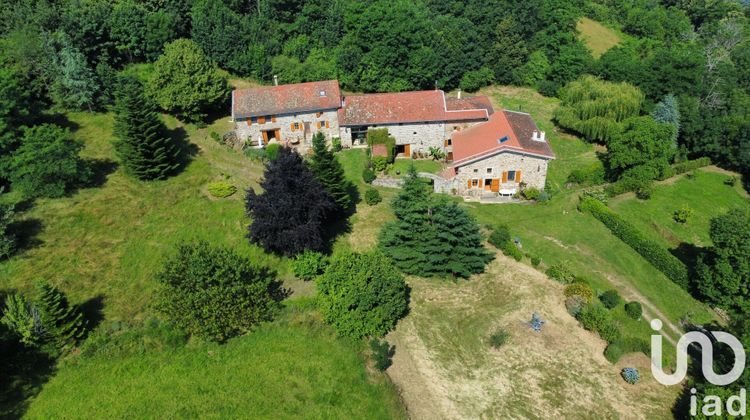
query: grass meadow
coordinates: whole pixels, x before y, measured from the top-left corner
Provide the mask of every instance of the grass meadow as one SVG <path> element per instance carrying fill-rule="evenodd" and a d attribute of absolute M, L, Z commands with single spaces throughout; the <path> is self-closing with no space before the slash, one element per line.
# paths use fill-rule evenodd
<path fill-rule="evenodd" d="M 579 33 L 579 37 L 590 50 L 594 58 L 598 59 L 601 55 L 621 42 L 623 35 L 612 29 L 605 26 L 598 22 L 586 17 L 581 17 L 577 23 L 576 28 Z"/>

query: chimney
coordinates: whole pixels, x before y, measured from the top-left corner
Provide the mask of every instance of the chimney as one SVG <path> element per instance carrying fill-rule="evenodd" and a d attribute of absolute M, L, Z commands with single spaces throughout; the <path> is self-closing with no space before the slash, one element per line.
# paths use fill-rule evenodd
<path fill-rule="evenodd" d="M 545 140 L 545 132 L 543 131 L 539 132 L 541 131 L 534 130 L 532 136 L 532 140 L 542 142 L 546 141 Z"/>
<path fill-rule="evenodd" d="M 457 99 L 461 99 L 461 89 L 458 89 L 457 95 Z"/>
<path fill-rule="evenodd" d="M 274 86 L 278 86 L 278 77 L 279 76 L 275 75 L 273 77 L 274 82 Z"/>

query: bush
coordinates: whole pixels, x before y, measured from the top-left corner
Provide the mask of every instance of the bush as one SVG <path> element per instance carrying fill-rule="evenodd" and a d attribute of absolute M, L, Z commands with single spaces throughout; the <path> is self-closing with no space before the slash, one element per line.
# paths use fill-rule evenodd
<path fill-rule="evenodd" d="M 627 383 L 632 384 L 636 384 L 640 379 L 640 377 L 637 368 L 627 367 L 622 369 L 621 374 L 622 377 Z"/>
<path fill-rule="evenodd" d="M 606 193 L 603 189 L 595 189 L 591 190 L 585 190 L 582 192 L 582 196 L 592 198 L 603 203 L 603 204 L 607 204 L 608 200 L 608 197 Z"/>
<path fill-rule="evenodd" d="M 578 319 L 586 330 L 597 332 L 601 338 L 608 342 L 613 342 L 620 338 L 620 331 L 616 324 L 612 321 L 611 314 L 602 304 L 589 304 L 582 307 L 578 315 Z"/>
<path fill-rule="evenodd" d="M 161 287 L 157 294 L 155 306 L 177 327 L 190 334 L 207 339 L 220 342 L 249 331 L 260 322 L 271 320 L 280 307 L 280 302 L 287 294 L 280 282 L 275 279 L 275 273 L 263 267 L 256 266 L 248 259 L 227 248 L 210 246 L 207 242 L 178 245 L 177 254 L 167 259 L 163 269 L 155 278 Z"/>
<path fill-rule="evenodd" d="M 382 156 L 376 156 L 372 158 L 372 163 L 373 169 L 377 172 L 383 172 L 387 167 L 388 162 L 386 157 Z"/>
<path fill-rule="evenodd" d="M 564 295 L 568 298 L 575 296 L 582 298 L 587 304 L 591 302 L 594 298 L 594 292 L 589 285 L 583 283 L 577 282 L 579 283 L 573 283 L 565 287 Z"/>
<path fill-rule="evenodd" d="M 429 148 L 429 154 L 434 160 L 438 160 L 438 161 L 442 160 L 446 158 L 446 154 L 442 148 L 433 146 Z"/>
<path fill-rule="evenodd" d="M 268 158 L 266 150 L 267 149 L 251 147 L 246 147 L 243 151 L 244 155 L 251 159 L 251 160 L 255 162 L 264 163 Z"/>
<path fill-rule="evenodd" d="M 373 188 L 369 188 L 365 193 L 365 201 L 368 205 L 372 206 L 376 205 L 382 201 L 381 195 L 380 195 L 379 191 Z"/>
<path fill-rule="evenodd" d="M 511 236 L 509 228 L 507 225 L 499 225 L 494 227 L 488 239 L 488 242 L 500 250 L 507 242 L 511 241 Z"/>
<path fill-rule="evenodd" d="M 531 187 L 533 188 L 526 188 L 521 191 L 522 196 L 527 200 L 537 200 L 541 192 L 539 189 L 535 188 Z"/>
<path fill-rule="evenodd" d="M 295 257 L 291 264 L 292 272 L 299 278 L 308 281 L 324 273 L 325 270 L 329 263 L 328 258 L 324 255 L 318 252 L 307 250 Z"/>
<path fill-rule="evenodd" d="M 510 337 L 510 334 L 505 328 L 499 327 L 490 335 L 489 340 L 489 345 L 493 348 L 497 349 L 505 345 Z"/>
<path fill-rule="evenodd" d="M 683 206 L 683 207 L 679 209 L 674 211 L 673 216 L 674 221 L 681 224 L 687 223 L 690 218 L 691 218 L 693 214 L 693 210 L 687 206 Z"/>
<path fill-rule="evenodd" d="M 376 174 L 373 170 L 369 168 L 365 168 L 362 173 L 362 177 L 365 183 L 371 184 L 376 178 Z"/>
<path fill-rule="evenodd" d="M 609 362 L 614 364 L 618 362 L 623 355 L 629 353 L 640 352 L 648 356 L 650 355 L 650 345 L 648 341 L 638 337 L 628 337 L 626 338 L 621 338 L 610 343 L 606 348 L 604 352 L 604 356 Z"/>
<path fill-rule="evenodd" d="M 339 152 L 342 150 L 342 146 L 341 139 L 338 137 L 333 137 L 331 141 L 332 147 L 333 152 Z"/>
<path fill-rule="evenodd" d="M 395 353 L 395 346 L 390 346 L 388 342 L 384 340 L 374 339 L 370 339 L 370 348 L 372 352 L 372 358 L 374 362 L 374 367 L 381 372 L 386 370 L 392 363 L 392 357 Z"/>
<path fill-rule="evenodd" d="M 689 286 L 687 266 L 659 244 L 647 238 L 633 226 L 600 202 L 583 196 L 578 208 L 582 211 L 587 211 L 609 228 L 612 233 L 636 251 L 654 266 L 686 291 Z"/>
<path fill-rule="evenodd" d="M 631 301 L 624 305 L 624 310 L 628 317 L 633 318 L 631 319 L 637 320 L 641 318 L 642 314 L 642 306 L 639 302 L 635 301 Z"/>
<path fill-rule="evenodd" d="M 393 163 L 395 156 L 395 137 L 391 136 L 387 128 L 382 128 L 380 129 L 369 129 L 367 133 L 367 142 L 371 150 L 373 145 L 378 144 L 384 144 L 386 148 L 388 153 L 387 160 L 388 163 Z"/>
<path fill-rule="evenodd" d="M 724 180 L 724 184 L 729 186 L 733 187 L 737 184 L 738 180 L 736 176 L 730 176 Z"/>
<path fill-rule="evenodd" d="M 702 157 L 694 160 L 690 160 L 674 164 L 672 168 L 675 174 L 681 174 L 692 171 L 699 168 L 711 165 L 711 160 L 707 157 Z"/>
<path fill-rule="evenodd" d="M 546 274 L 551 278 L 561 283 L 566 284 L 570 284 L 575 280 L 575 276 L 572 271 L 566 263 L 558 263 L 553 265 L 547 269 Z"/>
<path fill-rule="evenodd" d="M 539 266 L 541 262 L 541 258 L 537 256 L 531 256 L 530 259 L 530 261 L 533 267 L 537 267 Z"/>
<path fill-rule="evenodd" d="M 408 311 L 409 291 L 403 277 L 390 260 L 378 251 L 364 254 L 343 254 L 333 259 L 323 275 L 316 279 L 320 312 L 325 322 L 331 325 L 339 335 L 357 339 L 368 336 L 379 337 L 389 332 Z"/>
<path fill-rule="evenodd" d="M 221 137 L 217 132 L 213 131 L 210 132 L 210 137 L 216 142 L 220 144 L 223 144 L 222 138 Z"/>
<path fill-rule="evenodd" d="M 468 92 L 476 92 L 482 87 L 490 85 L 494 80 L 494 72 L 490 69 L 486 67 L 483 67 L 477 70 L 472 70 L 465 73 L 461 79 L 459 85 L 460 88 Z"/>
<path fill-rule="evenodd" d="M 5 204 L 0 201 L 0 260 L 1 260 L 12 255 L 16 248 L 16 236 L 11 230 L 11 226 L 15 219 L 15 206 L 10 204 Z M 2 196 L 2 189 L 0 186 L 0 200 Z"/>
<path fill-rule="evenodd" d="M 551 198 L 549 193 L 545 190 L 542 190 L 536 200 L 537 202 L 542 203 L 549 201 L 550 199 Z"/>
<path fill-rule="evenodd" d="M 517 261 L 521 261 L 523 257 L 523 254 L 516 244 L 515 242 L 509 240 L 505 242 L 501 249 L 504 255 L 514 258 Z"/>
<path fill-rule="evenodd" d="M 279 150 L 281 149 L 281 145 L 278 143 L 272 143 L 265 147 L 266 157 L 269 161 L 275 161 L 277 158 L 279 154 Z"/>
<path fill-rule="evenodd" d="M 618 306 L 622 300 L 619 294 L 616 290 L 609 290 L 602 293 L 599 297 L 599 299 L 602 303 L 607 309 L 612 309 Z"/>
<path fill-rule="evenodd" d="M 207 188 L 210 194 L 215 197 L 222 198 L 228 197 L 234 194 L 238 190 L 235 186 L 225 181 L 217 181 L 209 184 Z"/>
<path fill-rule="evenodd" d="M 648 200 L 652 197 L 653 193 L 653 185 L 649 184 L 638 187 L 635 191 L 635 194 L 638 199 L 644 200 Z"/>
<path fill-rule="evenodd" d="M 587 303 L 581 296 L 575 295 L 574 296 L 568 297 L 565 301 L 565 306 L 568 313 L 572 316 L 577 318 L 580 313 L 582 309 Z"/>

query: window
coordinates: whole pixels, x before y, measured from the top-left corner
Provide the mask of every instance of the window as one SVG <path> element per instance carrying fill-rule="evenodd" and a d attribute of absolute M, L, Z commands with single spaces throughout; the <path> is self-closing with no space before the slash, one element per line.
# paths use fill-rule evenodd
<path fill-rule="evenodd" d="M 478 173 L 478 169 L 473 169 L 474 174 L 475 173 Z"/>
<path fill-rule="evenodd" d="M 295 122 L 291 124 L 291 127 L 292 131 L 300 130 L 301 126 L 299 122 Z"/>
<path fill-rule="evenodd" d="M 493 172 L 492 168 L 487 168 L 486 171 L 487 174 L 491 174 Z"/>
<path fill-rule="evenodd" d="M 322 112 L 316 112 L 316 117 L 319 118 L 322 114 Z"/>
<path fill-rule="evenodd" d="M 248 124 L 252 124 L 257 123 L 257 117 L 251 117 L 249 121 L 251 122 Z"/>
<path fill-rule="evenodd" d="M 413 135 L 417 135 L 417 132 L 415 131 L 414 130 Z"/>
<path fill-rule="evenodd" d="M 266 120 L 266 117 L 264 116 L 259 116 L 258 119 L 258 123 L 260 124 L 264 124 Z"/>
<path fill-rule="evenodd" d="M 515 181 L 516 175 L 516 171 L 508 171 L 508 181 Z"/>
<path fill-rule="evenodd" d="M 474 187 L 478 187 L 479 183 L 478 184 L 478 179 L 472 179 L 471 182 L 471 186 Z"/>
<path fill-rule="evenodd" d="M 277 116 L 273 115 L 269 118 L 271 118 L 271 122 L 275 122 L 274 123 L 276 122 L 276 117 Z"/>
<path fill-rule="evenodd" d="M 319 94 L 321 97 L 325 97 L 326 95 L 326 91 L 324 90 L 320 90 Z"/>

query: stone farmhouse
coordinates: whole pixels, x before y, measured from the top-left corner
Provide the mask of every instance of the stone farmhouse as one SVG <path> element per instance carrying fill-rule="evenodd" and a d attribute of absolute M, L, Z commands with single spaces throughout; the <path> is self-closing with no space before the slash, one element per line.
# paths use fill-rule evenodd
<path fill-rule="evenodd" d="M 441 90 L 355 95 L 342 95 L 337 80 L 233 90 L 231 111 L 237 137 L 248 147 L 261 147 L 274 142 L 299 149 L 303 154 L 312 147 L 312 135 L 321 130 L 328 139 L 339 138 L 344 148 L 365 147 L 368 129 L 386 128 L 396 141 L 397 157 L 416 157 L 427 156 L 431 147 L 437 147 L 444 151 L 451 166 L 435 179 L 435 191 L 471 196 L 512 195 L 523 186 L 543 189 L 546 181 L 547 162 L 555 157 L 541 132 L 528 114 L 504 110 L 496 112 L 487 96 L 450 98 Z"/>

